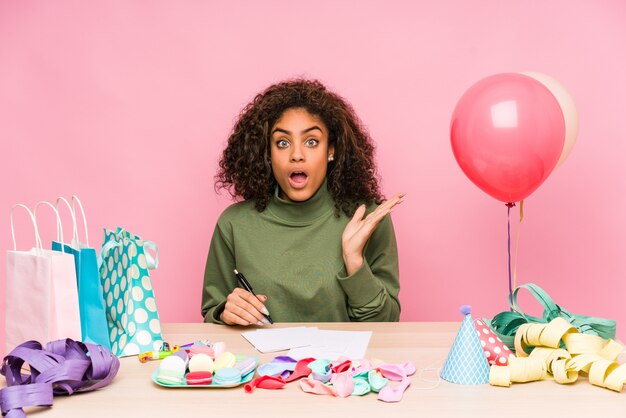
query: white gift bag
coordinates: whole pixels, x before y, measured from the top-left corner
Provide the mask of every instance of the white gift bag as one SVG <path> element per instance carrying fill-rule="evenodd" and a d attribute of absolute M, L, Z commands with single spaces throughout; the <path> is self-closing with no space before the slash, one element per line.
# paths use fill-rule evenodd
<path fill-rule="evenodd" d="M 73 255 L 66 253 L 43 249 L 34 213 L 24 205 L 16 204 L 11 208 L 10 219 L 14 249 L 7 251 L 6 262 L 6 335 L 7 352 L 25 341 L 36 340 L 43 344 L 49 341 L 65 338 L 70 338 L 79 341 L 81 334 L 76 275 Z M 35 240 L 35 246 L 26 252 L 17 250 L 13 220 L 14 209 L 19 207 L 26 210 L 33 224 Z M 58 213 L 54 207 L 47 202 L 43 202 L 51 207 L 56 215 L 58 239 L 63 242 L 62 230 Z"/>

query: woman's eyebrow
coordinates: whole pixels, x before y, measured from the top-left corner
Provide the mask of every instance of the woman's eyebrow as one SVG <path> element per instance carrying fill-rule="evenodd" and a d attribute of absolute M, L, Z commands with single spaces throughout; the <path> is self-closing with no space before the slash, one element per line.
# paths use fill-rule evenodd
<path fill-rule="evenodd" d="M 301 132 L 302 134 L 307 133 L 314 130 L 318 130 L 321 132 L 323 132 L 320 126 L 315 125 L 311 127 L 306 129 Z M 273 134 L 277 132 L 284 133 L 288 135 L 290 135 L 293 133 L 289 131 L 281 128 L 276 128 L 272 131 L 272 135 Z"/>
<path fill-rule="evenodd" d="M 321 133 L 322 131 L 321 127 L 315 125 L 301 132 L 303 133 L 307 133 L 313 130 L 319 130 Z"/>

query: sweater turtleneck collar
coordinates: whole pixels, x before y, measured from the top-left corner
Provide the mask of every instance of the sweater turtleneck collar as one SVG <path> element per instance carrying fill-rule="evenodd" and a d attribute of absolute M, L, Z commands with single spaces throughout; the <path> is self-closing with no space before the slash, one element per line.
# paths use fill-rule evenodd
<path fill-rule="evenodd" d="M 324 182 L 312 197 L 305 201 L 299 202 L 294 202 L 285 200 L 279 197 L 280 188 L 277 184 L 274 194 L 267 207 L 270 212 L 275 216 L 290 223 L 302 225 L 309 224 L 317 219 L 334 211 L 334 202 L 327 188 L 326 179 Z"/>

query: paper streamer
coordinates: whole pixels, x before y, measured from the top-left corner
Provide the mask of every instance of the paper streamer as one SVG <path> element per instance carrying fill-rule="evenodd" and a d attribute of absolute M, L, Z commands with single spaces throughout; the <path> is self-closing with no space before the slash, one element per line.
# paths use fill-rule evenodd
<path fill-rule="evenodd" d="M 621 392 L 626 381 L 626 365 L 617 363 L 617 357 L 625 350 L 622 345 L 611 339 L 605 340 L 597 336 L 579 333 L 577 329 L 561 317 L 557 317 L 547 324 L 525 324 L 520 326 L 515 336 L 515 345 L 517 356 L 509 358 L 509 366 L 492 366 L 490 370 L 489 383 L 494 386 L 508 387 L 515 382 L 528 382 L 540 380 L 552 376 L 557 383 L 566 384 L 576 382 L 580 373 L 587 373 L 590 384 Z"/>

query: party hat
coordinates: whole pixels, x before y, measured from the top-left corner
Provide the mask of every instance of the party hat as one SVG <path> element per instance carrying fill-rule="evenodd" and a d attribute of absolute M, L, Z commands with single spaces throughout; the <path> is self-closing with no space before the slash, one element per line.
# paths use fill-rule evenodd
<path fill-rule="evenodd" d="M 494 365 L 503 366 L 508 365 L 508 359 L 515 356 L 511 351 L 506 344 L 504 344 L 500 338 L 495 335 L 488 325 L 479 319 L 475 319 L 474 322 L 479 339 L 485 355 L 485 357 L 490 365 Z"/>
<path fill-rule="evenodd" d="M 489 365 L 477 334 L 477 332 L 470 314 L 471 310 L 471 306 L 465 305 L 460 308 L 461 313 L 465 315 L 463 321 L 441 372 L 441 377 L 450 382 L 460 384 L 487 384 L 489 379 Z"/>

